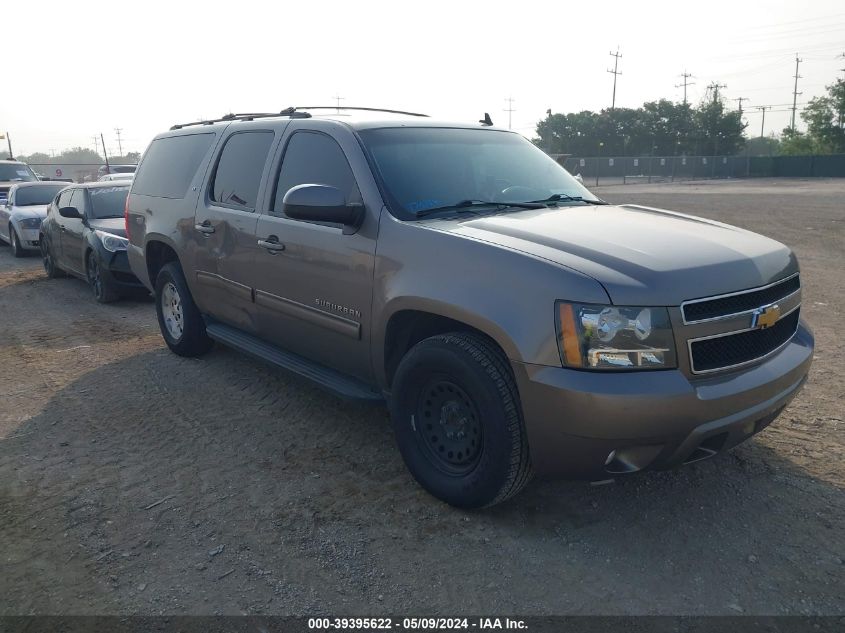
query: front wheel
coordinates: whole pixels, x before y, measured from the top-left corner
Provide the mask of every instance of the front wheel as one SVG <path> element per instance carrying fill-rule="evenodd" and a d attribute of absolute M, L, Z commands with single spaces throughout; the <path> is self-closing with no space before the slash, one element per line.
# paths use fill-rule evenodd
<path fill-rule="evenodd" d="M 14 257 L 21 258 L 25 256 L 26 252 L 20 243 L 20 239 L 16 232 L 15 228 L 10 224 L 9 227 L 10 244 Z"/>
<path fill-rule="evenodd" d="M 474 333 L 455 332 L 428 338 L 414 346 L 401 361 L 394 378 L 391 402 L 391 415 L 401 454 L 411 473 L 424 488 L 436 497 L 452 505 L 464 508 L 476 508 L 497 504 L 517 494 L 530 480 L 532 472 L 517 387 L 505 356 L 492 341 Z"/>
<path fill-rule="evenodd" d="M 156 279 L 155 292 L 156 310 L 161 331 L 167 345 L 176 354 L 189 357 L 199 356 L 207 352 L 213 345 L 213 341 L 208 337 L 202 316 L 192 298 L 180 266 L 173 261 L 163 266 Z"/>
<path fill-rule="evenodd" d="M 99 259 L 94 251 L 89 251 L 87 261 L 87 277 L 89 285 L 97 302 L 102 303 L 109 303 L 115 301 L 119 298 L 119 294 L 112 281 L 104 275 Z"/>

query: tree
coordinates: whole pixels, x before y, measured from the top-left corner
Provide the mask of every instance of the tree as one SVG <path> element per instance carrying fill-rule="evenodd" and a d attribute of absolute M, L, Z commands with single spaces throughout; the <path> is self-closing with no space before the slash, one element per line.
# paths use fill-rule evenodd
<path fill-rule="evenodd" d="M 597 113 L 589 111 L 565 114 L 550 114 L 538 123 L 536 143 L 550 153 L 566 153 L 584 156 L 597 155 L 672 155 L 702 153 L 735 153 L 744 146 L 744 125 L 738 112 L 727 110 L 721 98 L 717 95 L 693 109 L 690 105 L 664 99 L 646 103 L 635 109 L 624 108 L 606 109 Z"/>
<path fill-rule="evenodd" d="M 807 135 L 812 141 L 812 145 L 818 153 L 845 153 L 845 80 L 838 79 L 833 84 L 826 86 L 827 95 L 812 98 L 800 116 L 807 125 Z"/>

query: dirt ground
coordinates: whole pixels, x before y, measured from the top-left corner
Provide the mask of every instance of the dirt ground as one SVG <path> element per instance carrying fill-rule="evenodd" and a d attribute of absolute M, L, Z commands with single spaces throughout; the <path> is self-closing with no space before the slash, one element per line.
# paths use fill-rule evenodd
<path fill-rule="evenodd" d="M 845 181 L 761 180 L 605 187 L 598 191 L 604 198 L 676 209 L 732 223 L 772 236 L 795 249 L 803 265 L 804 315 L 816 332 L 818 352 L 807 388 L 770 428 L 735 451 L 675 472 L 642 474 L 604 486 L 563 482 L 535 482 L 517 499 L 488 511 L 466 513 L 441 504 L 420 490 L 402 465 L 385 410 L 342 402 L 297 378 L 219 346 L 200 361 L 177 357 L 165 350 L 150 301 L 97 305 L 81 280 L 47 280 L 36 257 L 16 260 L 5 245 L 0 253 L 0 614 L 503 614 L 844 614 L 845 606 L 845 457 L 843 316 L 845 312 Z"/>

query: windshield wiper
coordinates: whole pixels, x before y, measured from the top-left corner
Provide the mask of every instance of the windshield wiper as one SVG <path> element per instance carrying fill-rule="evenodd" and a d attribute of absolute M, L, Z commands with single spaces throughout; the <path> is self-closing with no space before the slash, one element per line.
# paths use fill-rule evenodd
<path fill-rule="evenodd" d="M 573 196 L 566 194 L 552 194 L 551 196 L 543 200 L 533 201 L 531 202 L 541 203 L 545 203 L 561 201 L 573 201 L 596 205 L 607 205 L 608 203 L 600 199 L 589 199 L 582 196 Z"/>
<path fill-rule="evenodd" d="M 501 209 L 509 208 L 538 209 L 544 208 L 547 206 L 543 201 L 529 202 L 501 202 L 467 199 L 450 205 L 446 205 L 422 210 L 415 215 L 419 218 L 426 216 L 436 212 L 451 210 L 462 210 L 486 206 L 492 206 Z"/>

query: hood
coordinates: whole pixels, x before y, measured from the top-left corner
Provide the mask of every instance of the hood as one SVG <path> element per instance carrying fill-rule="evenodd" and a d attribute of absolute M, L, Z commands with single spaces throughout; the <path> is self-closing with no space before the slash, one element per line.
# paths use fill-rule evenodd
<path fill-rule="evenodd" d="M 88 226 L 93 230 L 101 230 L 121 237 L 125 237 L 125 220 L 121 217 L 119 218 L 111 218 L 88 220 Z"/>
<path fill-rule="evenodd" d="M 444 222 L 436 228 L 540 257 L 588 275 L 604 286 L 615 305 L 678 305 L 684 300 L 721 294 L 768 284 L 798 270 L 797 263 L 790 249 L 780 243 L 755 233 L 717 222 L 664 210 L 632 205 L 563 206 L 537 210 L 528 210 L 467 220 Z"/>
<path fill-rule="evenodd" d="M 23 219 L 24 218 L 33 218 L 35 217 L 43 219 L 46 217 L 49 205 L 29 205 L 27 206 L 15 206 L 12 215 L 17 218 Z"/>

